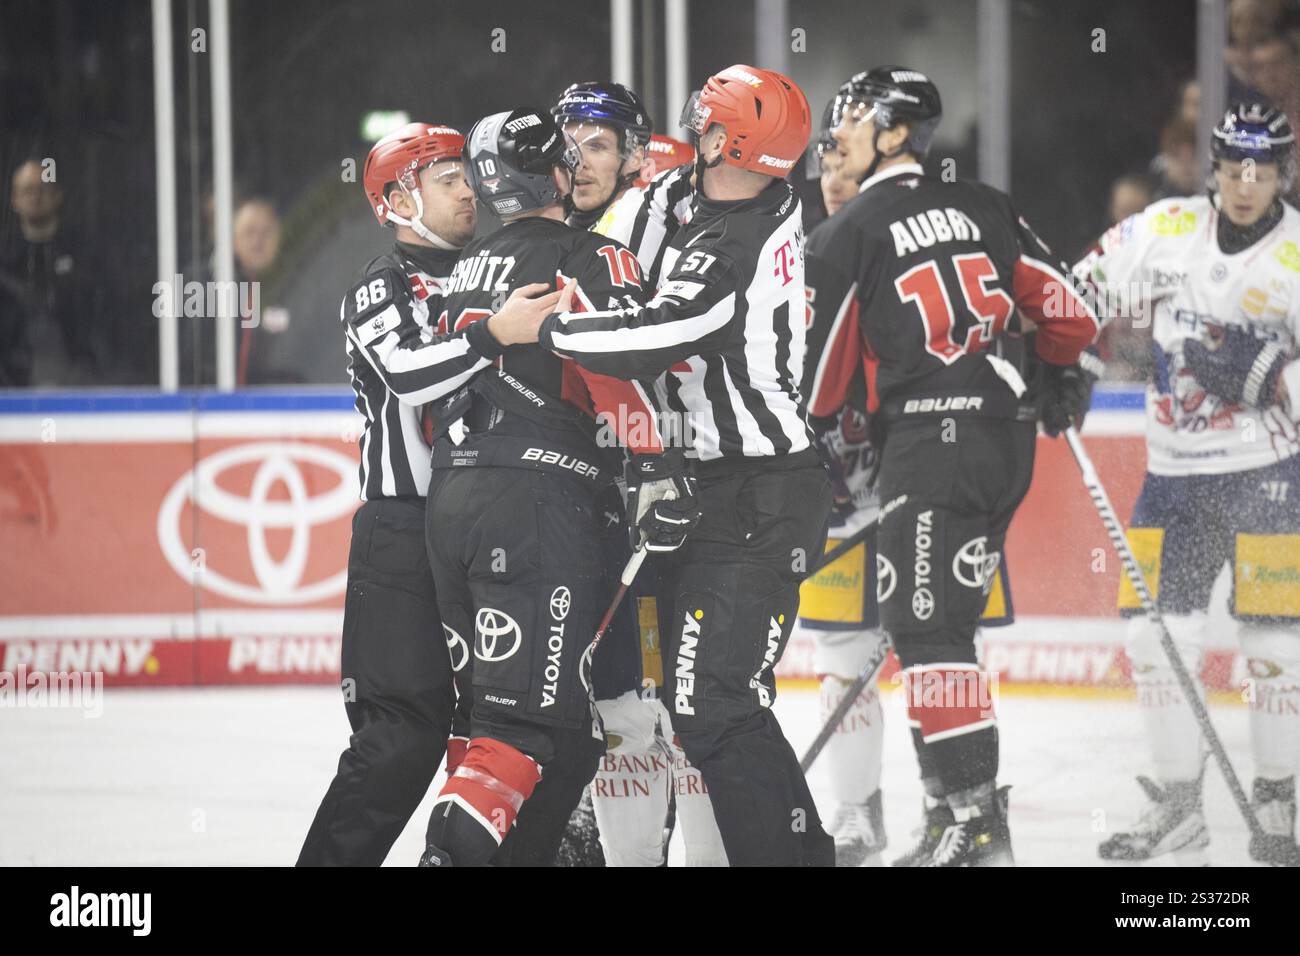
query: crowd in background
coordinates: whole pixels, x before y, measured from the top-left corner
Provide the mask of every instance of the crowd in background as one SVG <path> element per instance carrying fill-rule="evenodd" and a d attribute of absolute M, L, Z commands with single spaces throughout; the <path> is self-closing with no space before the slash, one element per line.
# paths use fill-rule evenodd
<path fill-rule="evenodd" d="M 63 156 L 29 143 L 21 155 L 0 152 L 7 165 L 0 186 L 0 388 L 157 383 L 156 327 L 152 318 L 153 249 L 152 210 L 140 210 L 129 236 L 106 228 L 94 206 L 134 206 L 152 189 L 152 171 L 136 160 L 132 181 L 87 183 L 67 173 L 82 159 L 83 141 L 55 138 Z M 342 219 L 361 210 L 357 186 L 321 181 L 335 158 L 323 157 L 315 186 L 294 170 L 278 173 L 263 151 L 240 148 L 239 126 L 250 121 L 237 111 L 237 167 L 281 188 L 268 195 L 238 188 L 233 227 L 235 275 L 243 295 L 257 282 L 258 316 L 237 328 L 234 346 L 237 385 L 246 386 L 345 381 L 344 360 L 331 321 L 330 261 L 310 269 L 318 247 Z M 1269 101 L 1295 118 L 1300 109 L 1300 0 L 1230 0 L 1227 99 Z M 1160 198 L 1203 193 L 1208 131 L 1201 129 L 1199 84 L 1188 79 L 1168 104 L 1153 158 L 1139 157 L 1110 184 L 1109 194 L 1093 197 L 1100 227 L 1117 222 Z M 185 281 L 205 282 L 213 278 L 212 202 L 204 170 L 198 185 L 189 183 L 182 210 L 201 207 L 201 214 L 182 217 L 181 263 Z M 183 388 L 215 384 L 215 328 L 210 317 L 179 317 L 180 380 Z M 1119 320 L 1108 329 L 1102 344 L 1111 379 L 1142 381 L 1149 365 L 1149 340 L 1141 322 Z M 78 65 L 89 84 L 101 82 L 107 66 L 86 54 Z M 825 215 L 814 180 L 811 191 L 800 190 L 812 221 Z M 1086 142 L 1080 150 L 1097 149 L 1112 168 L 1124 168 L 1102 144 Z M 1072 235 L 1058 251 L 1069 257 L 1079 254 Z M 131 140 L 130 123 L 121 118 L 115 136 Z M 383 239 L 371 231 L 364 235 L 378 253 Z M 356 238 L 340 260 L 355 261 Z M 1059 220 L 1074 220 L 1063 197 Z M 1106 182 L 1080 183 L 1091 194 Z M 1027 126 L 1020 146 L 1036 141 Z M 26 131 L 8 116 L 6 130 Z M 1036 194 L 1025 197 L 1031 207 L 1044 201 Z M 11 84 L 19 63 L 4 79 Z M 133 101 L 147 88 L 137 84 Z M 1059 122 L 1071 122 L 1066 108 Z"/>
<path fill-rule="evenodd" d="M 0 239 L 0 388 L 114 385 L 129 380 L 138 363 L 123 353 L 112 334 L 120 313 L 141 306 L 140 297 L 129 293 L 127 278 L 110 266 L 104 250 L 81 235 L 57 177 L 57 159 L 32 157 L 22 161 L 9 177 L 7 227 Z M 291 358 L 278 354 L 272 340 L 289 326 L 289 312 L 276 295 L 281 231 L 280 218 L 272 201 L 255 196 L 238 201 L 233 218 L 233 258 L 237 283 L 259 283 L 257 322 L 239 327 L 236 348 L 237 384 L 290 384 L 300 380 Z M 207 317 L 179 318 L 181 381 L 193 385 L 215 384 L 215 351 Z M 206 203 L 206 255 L 183 270 L 185 281 L 205 282 L 213 277 L 211 218 L 211 196 Z M 137 291 L 147 283 L 136 277 Z"/>
<path fill-rule="evenodd" d="M 1228 69 L 1227 102 L 1266 102 L 1284 111 L 1295 122 L 1300 119 L 1300 5 L 1292 0 L 1231 0 L 1229 7 L 1229 44 L 1223 55 Z M 1159 151 L 1143 169 L 1125 173 L 1112 182 L 1107 210 L 1108 225 L 1114 225 L 1159 199 L 1202 194 L 1206 188 L 1202 162 L 1208 150 L 1209 131 L 1201 128 L 1199 83 L 1192 79 L 1183 84 L 1170 116 L 1160 132 Z M 1107 378 L 1122 381 L 1145 381 L 1151 365 L 1150 328 L 1140 315 L 1116 318 L 1102 334 L 1101 351 L 1107 362 Z M 1300 200 L 1300 184 L 1293 184 L 1286 199 L 1294 205 Z"/>

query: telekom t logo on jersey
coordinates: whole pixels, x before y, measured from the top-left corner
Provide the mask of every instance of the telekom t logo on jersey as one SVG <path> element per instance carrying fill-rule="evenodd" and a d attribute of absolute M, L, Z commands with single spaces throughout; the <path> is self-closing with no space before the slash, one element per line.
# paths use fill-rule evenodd
<path fill-rule="evenodd" d="M 795 260 L 795 253 L 792 240 L 787 240 L 784 244 L 776 249 L 775 256 L 776 262 L 773 276 L 781 277 L 783 286 L 789 284 L 792 279 L 791 268 Z"/>

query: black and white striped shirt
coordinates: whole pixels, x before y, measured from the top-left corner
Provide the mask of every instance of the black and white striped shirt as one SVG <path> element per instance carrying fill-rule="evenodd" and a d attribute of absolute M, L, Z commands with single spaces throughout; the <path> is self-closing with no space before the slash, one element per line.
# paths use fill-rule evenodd
<path fill-rule="evenodd" d="M 663 403 L 686 418 L 695 453 L 702 461 L 788 455 L 810 448 L 811 438 L 799 384 L 804 356 L 805 309 L 803 236 L 800 205 L 787 183 L 777 180 L 752 200 L 718 203 L 697 195 L 691 221 L 677 229 L 663 252 L 662 278 L 655 296 L 645 307 L 550 316 L 542 326 L 540 343 L 596 372 L 626 379 L 661 379 Z"/>
<path fill-rule="evenodd" d="M 684 165 L 665 171 L 642 188 L 630 188 L 614 202 L 596 224 L 592 226 L 592 231 L 617 240 L 629 248 L 639 261 L 648 289 L 654 289 L 658 285 L 665 253 L 683 223 L 689 221 L 694 193 L 691 181 L 692 166 Z"/>
<path fill-rule="evenodd" d="M 426 496 L 430 479 L 430 450 L 425 425 L 424 406 L 455 391 L 491 362 L 484 356 L 498 353 L 483 322 L 446 335 L 434 332 L 442 308 L 445 286 L 460 253 L 398 243 L 393 251 L 372 261 L 341 301 L 340 317 L 345 329 L 350 381 L 357 397 L 355 405 L 365 420 L 360 446 L 360 498 Z"/>

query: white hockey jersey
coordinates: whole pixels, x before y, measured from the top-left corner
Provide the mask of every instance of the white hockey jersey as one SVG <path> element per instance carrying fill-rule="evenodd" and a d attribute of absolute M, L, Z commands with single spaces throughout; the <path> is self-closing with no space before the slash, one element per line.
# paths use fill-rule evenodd
<path fill-rule="evenodd" d="M 657 290 L 665 250 L 678 229 L 690 219 L 693 191 L 690 180 L 692 166 L 686 165 L 672 168 L 658 175 L 643 188 L 634 187 L 627 189 L 592 227 L 592 231 L 619 241 L 629 248 L 637 258 L 648 284 L 646 290 L 648 294 Z"/>
<path fill-rule="evenodd" d="M 1152 323 L 1154 371 L 1146 393 L 1148 471 L 1162 475 L 1224 474 L 1268 466 L 1300 452 L 1300 363 L 1295 356 L 1300 333 L 1300 213 L 1288 205 L 1276 227 L 1253 245 L 1233 255 L 1222 253 L 1217 240 L 1218 212 L 1208 197 L 1162 199 L 1105 232 L 1097 247 L 1073 267 L 1076 277 L 1097 287 L 1099 313 L 1137 319 L 1133 310 Z M 1261 409 L 1232 404 L 1204 391 L 1185 366 L 1182 345 L 1190 338 L 1202 338 L 1207 324 L 1244 326 L 1260 338 L 1279 344 L 1292 358 L 1282 377 L 1291 396 L 1289 405 Z"/>

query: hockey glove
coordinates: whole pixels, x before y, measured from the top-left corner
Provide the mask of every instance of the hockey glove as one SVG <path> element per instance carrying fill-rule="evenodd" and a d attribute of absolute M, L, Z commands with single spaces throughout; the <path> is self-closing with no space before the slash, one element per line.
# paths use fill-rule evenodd
<path fill-rule="evenodd" d="M 1039 366 L 1038 415 L 1046 434 L 1055 439 L 1072 425 L 1081 428 L 1086 414 L 1090 407 L 1092 388 L 1098 377 L 1100 359 L 1085 353 L 1080 362 L 1069 366 L 1059 366 L 1044 362 Z"/>
<path fill-rule="evenodd" d="M 1186 365 L 1199 385 L 1208 392 L 1230 403 L 1266 409 L 1276 402 L 1278 382 L 1287 360 L 1286 353 L 1278 344 L 1259 339 L 1247 329 L 1239 326 L 1219 326 L 1209 325 L 1205 340 L 1189 339 L 1184 343 L 1183 352 Z"/>
<path fill-rule="evenodd" d="M 673 551 L 682 546 L 688 533 L 695 528 L 701 518 L 696 497 L 696 479 L 688 472 L 682 451 L 674 450 L 659 454 L 633 455 L 625 470 L 627 485 L 627 511 L 630 517 L 631 544 L 635 550 L 643 541 L 647 550 L 653 552 Z"/>
<path fill-rule="evenodd" d="M 829 473 L 832 487 L 833 503 L 839 510 L 853 510 L 864 506 L 871 496 L 871 491 L 878 468 L 878 456 L 871 440 L 867 414 L 853 407 L 845 407 L 834 425 L 818 435 L 819 451 Z"/>

